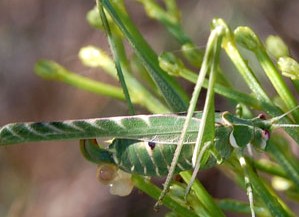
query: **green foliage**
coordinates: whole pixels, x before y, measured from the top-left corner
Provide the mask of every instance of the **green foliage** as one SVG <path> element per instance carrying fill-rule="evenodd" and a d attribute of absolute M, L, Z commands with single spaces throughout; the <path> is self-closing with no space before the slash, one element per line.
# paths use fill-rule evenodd
<path fill-rule="evenodd" d="M 200 82 L 199 86 L 212 91 L 236 104 L 240 103 L 248 109 L 261 111 L 273 117 L 277 117 L 298 105 L 295 95 L 287 85 L 282 75 L 286 76 L 294 80 L 298 79 L 298 63 L 289 56 L 288 50 L 284 43 L 277 37 L 272 37 L 268 39 L 265 46 L 258 36 L 248 27 L 238 27 L 233 32 L 222 19 L 214 19 L 211 26 L 211 34 L 205 51 L 195 49 L 195 44 L 184 30 L 180 22 L 180 12 L 175 1 L 165 1 L 165 10 L 153 0 L 147 1 L 140 1 L 149 17 L 161 23 L 178 42 L 182 47 L 184 60 L 168 52 L 158 56 L 136 27 L 127 12 L 123 2 L 104 0 L 88 13 L 87 18 L 89 24 L 97 30 L 109 29 L 108 34 L 114 59 L 114 61 L 99 48 L 91 47 L 82 48 L 79 55 L 82 63 L 89 67 L 100 68 L 115 79 L 119 78 L 113 63 L 119 64 L 116 68 L 122 70 L 124 84 L 121 88 L 89 79 L 69 71 L 53 61 L 43 60 L 36 63 L 35 73 L 43 78 L 63 82 L 94 93 L 111 97 L 120 100 L 124 100 L 130 96 L 134 105 L 139 105 L 153 113 L 166 113 L 193 110 L 188 115 L 192 118 L 194 108 L 188 106 L 188 95 L 174 77 L 179 77 L 193 83 Z M 298 202 L 299 182 L 299 170 L 297 165 L 298 161 L 293 153 L 289 151 L 285 146 L 289 147 L 282 135 L 274 132 L 272 137 L 268 143 L 265 154 L 270 157 L 262 161 L 247 157 L 250 164 L 247 170 L 248 175 L 253 187 L 255 211 L 258 216 L 295 216 L 287 205 L 287 200 Z M 198 180 L 196 180 L 189 195 L 184 199 L 185 184 L 174 183 L 162 203 L 173 212 L 168 216 L 225 216 L 223 211 L 228 211 L 240 213 L 250 213 L 250 204 L 231 200 L 217 200 L 211 197 Z M 225 52 L 245 82 L 250 91 L 249 93 L 239 91 L 226 80 L 226 74 L 222 72 L 219 57 L 221 51 Z M 263 85 L 242 55 L 237 45 L 241 46 L 251 52 L 261 66 L 276 92 L 275 97 L 270 97 Z M 246 190 L 243 169 L 238 162 L 236 153 L 229 153 L 228 159 L 224 159 L 224 164 L 219 168 L 226 173 L 232 174 L 231 178 L 239 185 Z M 157 200 L 162 191 L 155 185 L 141 176 L 133 175 L 132 180 L 135 186 Z M 257 175 L 264 172 L 270 179 L 280 177 L 287 181 L 291 187 L 284 189 L 284 196 L 280 198 L 269 180 Z M 202 126 L 200 142 L 215 139 L 214 121 Z M 143 76 L 143 80 L 136 79 L 133 75 L 132 65 L 138 65 L 136 61 L 141 61 L 149 76 Z M 279 123 L 292 124 L 299 124 L 299 110 L 294 110 L 291 115 L 281 118 Z M 82 154 L 93 162 L 92 154 L 99 153 L 97 148 L 81 145 Z M 128 58 L 124 45 L 124 41 L 129 41 L 138 59 Z M 208 97 L 206 105 L 210 105 L 204 112 L 205 119 L 213 120 L 214 109 Z M 288 128 L 284 130 L 299 144 L 299 134 L 297 128 Z M 95 134 L 86 135 L 79 130 L 77 134 L 69 137 L 81 139 L 94 137 Z M 187 185 L 192 178 L 190 172 L 180 172 Z M 237 134 L 239 139 L 243 141 L 244 126 L 239 126 Z M 100 21 L 99 10 L 103 14 L 104 10 L 107 17 L 105 23 Z M 279 108 L 275 103 L 272 98 L 279 98 L 282 102 Z M 217 159 L 217 152 L 211 148 L 210 153 Z M 163 133 L 176 123 L 166 124 L 168 128 L 162 129 Z M 212 86 L 207 79 L 208 75 L 215 81 Z M 197 73 L 193 72 L 194 68 L 198 69 L 202 78 L 198 78 Z M 273 56 L 278 59 L 278 63 L 272 61 L 269 55 Z M 108 162 L 112 162 L 110 155 L 104 154 Z M 128 89 L 128 94 L 122 93 L 126 85 Z M 293 80 L 295 87 L 299 90 L 297 82 Z M 57 127 L 69 127 L 58 123 Z M 191 104 L 195 107 L 197 98 Z M 30 132 L 22 131 L 30 137 Z M 156 88 L 150 88 L 154 82 Z M 47 133 L 46 127 L 41 133 Z M 11 124 L 11 128 L 19 126 Z M 1 144 L 6 142 L 0 138 Z M 196 153 L 200 154 L 202 147 Z M 9 143 L 16 143 L 16 139 Z M 187 68 L 190 64 L 193 68 Z M 44 139 L 40 135 L 39 140 Z"/>

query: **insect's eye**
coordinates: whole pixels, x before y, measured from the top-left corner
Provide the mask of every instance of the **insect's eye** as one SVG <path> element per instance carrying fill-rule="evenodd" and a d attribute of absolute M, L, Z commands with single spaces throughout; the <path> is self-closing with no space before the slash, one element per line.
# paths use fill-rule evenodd
<path fill-rule="evenodd" d="M 269 130 L 265 130 L 259 129 L 256 131 L 255 138 L 252 142 L 252 146 L 253 145 L 259 150 L 265 150 L 265 149 L 267 145 L 267 143 L 270 138 L 270 132 Z"/>
<path fill-rule="evenodd" d="M 259 114 L 257 117 L 262 120 L 266 120 L 266 118 L 265 114 Z"/>
<path fill-rule="evenodd" d="M 270 131 L 268 130 L 263 130 L 262 135 L 263 137 L 267 142 L 270 138 Z"/>

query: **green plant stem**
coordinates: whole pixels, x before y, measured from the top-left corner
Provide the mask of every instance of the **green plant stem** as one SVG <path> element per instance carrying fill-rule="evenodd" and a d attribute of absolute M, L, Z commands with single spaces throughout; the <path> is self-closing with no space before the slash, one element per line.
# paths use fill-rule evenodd
<path fill-rule="evenodd" d="M 234 42 L 230 39 L 231 40 L 223 40 L 226 41 L 223 45 L 224 48 L 227 54 L 235 65 L 243 77 L 247 84 L 250 88 L 255 94 L 257 98 L 257 100 L 262 101 L 262 105 L 266 103 L 271 105 L 272 103 L 271 101 L 262 88 L 260 84 L 256 79 L 252 72 L 252 71 L 242 57 L 236 47 Z"/>
<path fill-rule="evenodd" d="M 142 177 L 136 175 L 132 175 L 132 179 L 133 183 L 136 187 L 150 196 L 156 200 L 158 200 L 161 191 L 158 187 Z M 181 216 L 192 217 L 196 217 L 197 215 L 191 210 L 190 210 L 183 206 L 179 203 L 168 196 L 166 196 L 163 201 L 163 204 L 170 209 L 174 211 Z"/>
<path fill-rule="evenodd" d="M 274 87 L 281 98 L 284 102 L 287 107 L 288 110 L 290 110 L 295 107 L 296 107 L 298 103 L 297 102 L 295 98 L 277 70 L 270 58 L 263 47 L 259 46 L 255 51 L 254 49 L 255 55 L 256 55 L 258 60 L 266 73 L 268 78 L 270 79 Z M 295 110 L 293 113 L 294 119 L 295 117 L 296 122 L 299 122 L 299 110 Z"/>
<path fill-rule="evenodd" d="M 242 103 L 254 108 L 258 110 L 262 110 L 262 106 L 260 102 L 255 98 L 247 94 L 238 91 L 234 89 L 229 87 L 225 87 L 224 85 L 216 83 L 214 86 L 215 93 L 225 97 L 234 101 L 237 103 Z M 185 68 L 185 69 L 180 70 L 180 76 L 193 83 L 197 83 L 196 82 L 198 75 L 191 71 Z M 205 79 L 203 85 L 204 89 L 208 87 L 208 81 L 209 80 Z"/>
<path fill-rule="evenodd" d="M 258 169 L 258 170 L 269 174 L 275 176 L 283 177 L 288 179 L 289 177 L 288 175 L 282 167 L 277 164 L 274 163 L 268 160 L 262 159 L 260 160 L 258 160 L 252 161 L 254 168 Z M 248 158 L 247 158 L 248 161 L 252 160 Z"/>
<path fill-rule="evenodd" d="M 234 64 L 248 86 L 255 95 L 258 101 L 259 100 L 263 106 L 271 115 L 276 116 L 280 114 L 281 114 L 279 110 L 274 105 L 263 89 L 253 73 L 251 69 L 240 54 L 236 46 L 236 44 L 233 35 L 228 27 L 223 20 L 219 19 L 215 19 L 217 20 L 214 20 L 213 25 L 218 26 L 222 26 L 226 29 L 226 33 L 223 40 L 222 46 L 231 60 Z"/>
<path fill-rule="evenodd" d="M 281 148 L 281 146 L 278 141 L 279 141 L 279 138 L 275 137 L 273 138 L 271 138 L 270 142 L 271 142 L 267 149 L 270 153 L 271 154 L 273 159 L 274 159 L 278 162 L 280 166 L 284 168 L 284 170 L 287 174 L 288 175 L 287 179 L 291 179 L 296 185 L 297 186 L 299 186 L 299 169 L 297 165 L 295 165 L 290 156 L 286 154 L 286 151 Z"/>
<path fill-rule="evenodd" d="M 196 179 L 192 186 L 192 189 L 197 196 L 197 197 L 201 202 L 205 208 L 210 214 L 212 216 L 216 216 L 218 217 L 225 216 L 221 209 L 218 207 L 214 200 L 209 194 L 199 181 L 197 180 Z M 191 179 L 192 176 L 191 173 L 186 171 L 187 172 L 181 172 L 180 174 L 186 183 L 189 183 Z"/>
<path fill-rule="evenodd" d="M 247 163 L 246 169 L 250 182 L 250 183 L 253 188 L 255 197 L 253 198 L 257 198 L 265 204 L 268 210 L 271 214 L 273 216 L 295 216 L 292 212 L 285 204 L 275 192 L 268 186 L 263 181 L 253 170 L 251 166 Z M 245 187 L 243 183 L 244 183 L 244 176 L 242 168 L 237 166 L 239 163 L 236 157 L 235 156 L 229 159 L 229 161 L 225 162 L 225 166 L 226 165 L 231 168 L 231 169 L 235 173 L 236 182 L 242 186 L 244 189 Z"/>
<path fill-rule="evenodd" d="M 124 96 L 122 92 L 122 89 L 117 87 L 100 82 L 72 73 L 64 77 L 63 82 L 76 87 L 92 92 L 103 95 L 111 97 L 118 99 L 125 100 Z"/>
<path fill-rule="evenodd" d="M 293 85 L 295 88 L 298 93 L 299 91 L 299 80 L 292 80 Z"/>
<path fill-rule="evenodd" d="M 123 92 L 121 88 L 110 85 L 81 76 L 69 71 L 60 65 L 55 62 L 47 60 L 41 60 L 36 63 L 35 68 L 35 73 L 45 79 L 58 81 L 63 82 L 78 88 L 83 89 L 96 94 L 107 96 L 117 99 L 121 100 L 125 100 Z M 128 76 L 127 78 L 129 83 L 134 86 L 134 90 L 132 90 L 132 97 L 133 103 L 143 106 L 153 113 L 168 113 L 171 111 L 149 92 L 137 81 Z"/>
<path fill-rule="evenodd" d="M 223 20 L 219 19 L 214 21 L 214 26 L 220 25 L 226 28 L 226 34 L 224 37 L 222 45 L 228 55 L 239 71 L 249 87 L 261 103 L 264 110 L 274 117 L 282 114 L 282 111 L 274 105 L 267 95 L 254 75 L 251 69 L 242 57 L 237 49 L 235 41 L 233 36 L 230 30 L 224 22 Z M 299 138 L 298 129 L 293 128 L 289 128 L 285 130 L 293 137 L 295 141 L 299 144 Z M 290 119 L 286 117 L 281 120 L 282 123 L 291 123 Z"/>
<path fill-rule="evenodd" d="M 123 100 L 125 99 L 121 88 L 120 88 L 100 82 L 81 76 L 69 71 L 58 64 L 52 61 L 45 60 L 41 60 L 36 63 L 34 70 L 36 74 L 46 79 L 60 81 L 79 88 L 98 94 L 115 98 L 116 99 Z"/>
<path fill-rule="evenodd" d="M 191 64 L 197 67 L 200 67 L 203 59 L 204 51 L 198 50 L 189 36 L 184 31 L 180 21 L 180 15 L 175 1 L 171 0 L 165 0 L 166 7 L 170 10 L 165 10 L 161 8 L 161 7 L 156 1 L 152 0 L 139 0 L 144 6 L 146 12 L 148 16 L 162 23 L 164 26 L 170 33 L 182 46 L 184 55 Z"/>
<path fill-rule="evenodd" d="M 146 12 L 148 16 L 161 22 L 166 28 L 174 37 L 177 40 L 182 44 L 190 43 L 193 44 L 192 40 L 187 36 L 180 23 L 180 21 L 178 13 L 174 15 L 163 9 L 155 2 L 157 1 L 149 0 L 139 0 L 144 6 Z"/>
<path fill-rule="evenodd" d="M 266 50 L 258 36 L 248 27 L 238 27 L 234 32 L 235 37 L 237 42 L 241 45 L 247 49 L 251 51 L 256 55 L 257 59 L 261 65 L 276 91 L 281 98 L 285 104 L 288 110 L 290 110 L 296 106 L 297 102 L 295 98 L 292 94 L 290 90 L 287 86 L 282 77 L 274 65 L 272 61 L 266 51 Z M 299 120 L 299 110 L 295 110 L 293 113 L 295 118 L 298 123 Z"/>
<path fill-rule="evenodd" d="M 218 200 L 216 201 L 218 206 L 222 209 L 226 211 L 241 213 L 250 214 L 250 207 L 248 203 L 241 202 L 236 200 L 226 199 L 221 199 L 223 200 Z M 270 213 L 264 208 L 255 206 L 254 210 L 258 216 L 267 217 L 271 217 Z"/>
<path fill-rule="evenodd" d="M 277 201 L 279 197 L 272 192 L 269 191 L 261 179 L 261 178 L 256 175 L 250 166 L 247 167 L 250 181 L 256 193 L 262 200 L 268 208 L 269 212 L 274 216 L 295 216 L 281 200 Z"/>

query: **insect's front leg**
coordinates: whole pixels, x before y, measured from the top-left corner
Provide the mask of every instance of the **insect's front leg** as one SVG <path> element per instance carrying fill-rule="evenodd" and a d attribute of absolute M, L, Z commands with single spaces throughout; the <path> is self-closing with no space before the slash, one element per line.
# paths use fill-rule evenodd
<path fill-rule="evenodd" d="M 247 125 L 243 123 L 238 123 L 240 124 L 233 125 L 233 128 L 229 136 L 229 142 L 231 146 L 235 149 L 235 152 L 241 167 L 243 169 L 244 173 L 244 180 L 248 197 L 251 213 L 251 217 L 255 217 L 253 191 L 249 176 L 248 170 L 248 166 L 245 159 L 244 154 L 244 149 L 248 146 L 249 146 L 252 141 L 254 141 L 255 136 L 255 126 Z"/>
<path fill-rule="evenodd" d="M 254 205 L 253 190 L 250 180 L 248 170 L 248 165 L 244 156 L 244 152 L 243 148 L 237 148 L 236 150 L 236 154 L 239 161 L 240 165 L 244 172 L 244 180 L 246 188 L 246 190 L 248 197 L 251 212 L 251 216 L 254 217 L 255 217 Z"/>

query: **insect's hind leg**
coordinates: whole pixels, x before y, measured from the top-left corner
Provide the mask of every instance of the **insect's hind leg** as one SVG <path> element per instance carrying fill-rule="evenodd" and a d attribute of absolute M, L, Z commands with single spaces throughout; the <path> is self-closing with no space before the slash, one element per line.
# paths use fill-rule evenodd
<path fill-rule="evenodd" d="M 197 159 L 196 165 L 192 174 L 192 176 L 189 182 L 185 192 L 185 200 L 187 196 L 191 189 L 192 185 L 193 184 L 195 180 L 201 165 L 200 162 L 202 159 L 204 154 L 207 150 L 213 143 L 209 141 L 210 142 L 206 142 L 200 151 L 199 155 Z"/>

